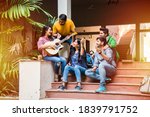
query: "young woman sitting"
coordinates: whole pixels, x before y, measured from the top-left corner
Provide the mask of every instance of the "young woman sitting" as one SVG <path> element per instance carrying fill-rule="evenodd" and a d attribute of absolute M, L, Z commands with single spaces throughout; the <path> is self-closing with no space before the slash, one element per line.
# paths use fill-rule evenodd
<path fill-rule="evenodd" d="M 76 40 L 71 44 L 69 57 L 68 59 L 68 63 L 64 70 L 63 76 L 62 79 L 62 84 L 63 85 L 59 86 L 60 91 L 61 90 L 67 89 L 67 83 L 68 77 L 68 73 L 74 73 L 76 77 L 77 85 L 75 87 L 76 90 L 80 90 L 82 89 L 81 86 L 81 74 L 85 75 L 85 71 L 87 67 L 86 62 L 86 52 L 84 48 L 84 40 L 82 39 L 83 40 L 78 39 L 74 39 Z"/>

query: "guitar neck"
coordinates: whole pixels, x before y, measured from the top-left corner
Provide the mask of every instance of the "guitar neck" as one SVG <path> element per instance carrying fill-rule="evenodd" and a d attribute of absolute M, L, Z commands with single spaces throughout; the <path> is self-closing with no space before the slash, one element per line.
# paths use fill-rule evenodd
<path fill-rule="evenodd" d="M 71 39 L 69 38 L 75 35 L 77 34 L 75 33 L 74 33 L 70 35 L 68 39 L 67 37 L 66 37 L 61 40 L 60 43 L 63 43 L 65 41 Z"/>
<path fill-rule="evenodd" d="M 68 38 L 66 38 L 66 37 L 61 40 L 60 43 L 62 43 L 67 40 L 69 40 L 71 36 Z"/>

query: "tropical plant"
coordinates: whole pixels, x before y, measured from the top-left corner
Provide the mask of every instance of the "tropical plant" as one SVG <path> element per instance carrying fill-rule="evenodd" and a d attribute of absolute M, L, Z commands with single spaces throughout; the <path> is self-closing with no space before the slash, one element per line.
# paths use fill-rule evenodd
<path fill-rule="evenodd" d="M 2 0 L 0 3 L 0 95 L 4 96 L 10 93 L 12 93 L 16 94 L 18 91 L 18 61 L 22 58 L 30 58 L 26 55 L 32 50 L 28 48 L 30 48 L 31 44 L 29 39 L 25 39 L 24 22 L 27 22 L 35 26 L 40 28 L 43 27 L 44 23 L 37 22 L 32 19 L 31 18 L 31 13 L 34 12 L 42 12 L 46 15 L 49 22 L 53 24 L 56 19 L 56 18 L 51 16 L 50 14 L 41 8 L 42 2 L 42 0 Z"/>

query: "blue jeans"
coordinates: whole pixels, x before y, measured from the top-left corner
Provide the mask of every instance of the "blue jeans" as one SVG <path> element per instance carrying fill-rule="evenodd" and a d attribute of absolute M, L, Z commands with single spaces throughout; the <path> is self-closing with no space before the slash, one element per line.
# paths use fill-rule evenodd
<path fill-rule="evenodd" d="M 44 60 L 49 61 L 55 62 L 54 63 L 54 67 L 55 73 L 57 73 L 58 75 L 59 68 L 57 64 L 57 63 L 61 63 L 61 74 L 63 74 L 65 66 L 66 66 L 66 59 L 64 57 L 58 56 L 60 57 L 54 56 L 46 56 L 45 55 Z"/>
<path fill-rule="evenodd" d="M 110 64 L 106 63 L 100 63 L 98 67 L 94 73 L 92 70 L 93 69 L 89 69 L 85 71 L 85 75 L 91 78 L 97 79 L 100 80 L 100 84 L 103 84 L 101 85 L 106 84 L 105 81 L 108 75 L 109 76 L 115 75 L 116 69 L 115 67 Z"/>
<path fill-rule="evenodd" d="M 79 82 L 81 82 L 81 74 L 85 75 L 85 70 L 87 69 L 78 65 L 73 66 L 75 67 L 67 65 L 64 70 L 63 77 L 63 81 L 66 82 L 67 82 L 68 78 L 68 73 L 74 73 L 76 77 L 76 81 Z"/>

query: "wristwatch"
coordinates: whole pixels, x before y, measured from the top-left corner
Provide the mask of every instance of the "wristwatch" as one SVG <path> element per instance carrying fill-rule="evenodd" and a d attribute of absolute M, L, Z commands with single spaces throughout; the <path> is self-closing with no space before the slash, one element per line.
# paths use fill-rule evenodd
<path fill-rule="evenodd" d="M 101 51 L 98 53 L 101 54 L 103 52 Z"/>

